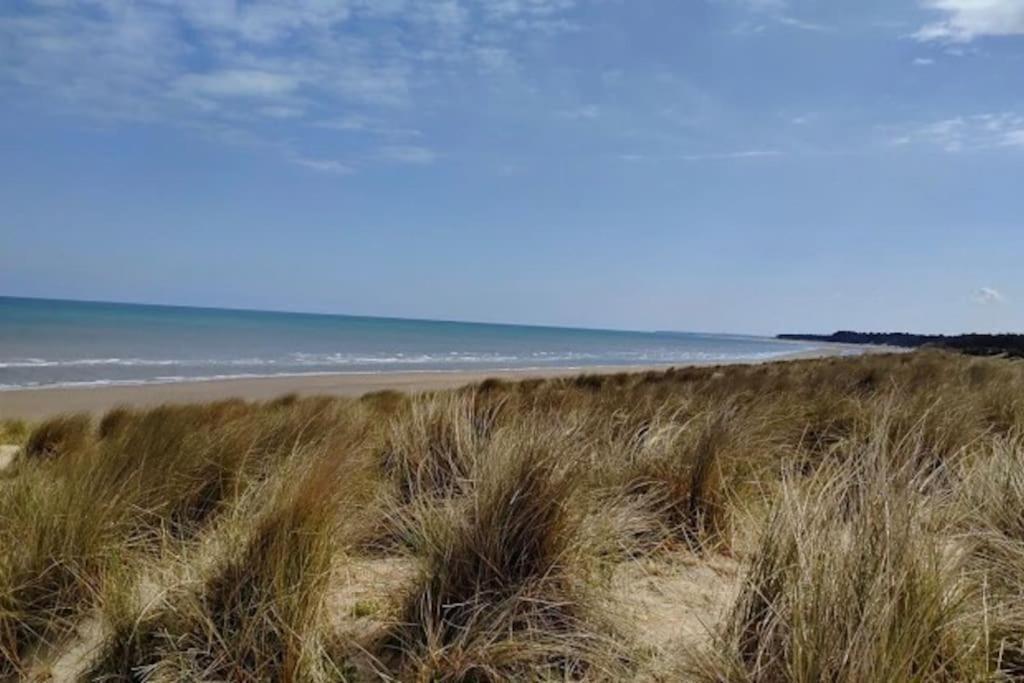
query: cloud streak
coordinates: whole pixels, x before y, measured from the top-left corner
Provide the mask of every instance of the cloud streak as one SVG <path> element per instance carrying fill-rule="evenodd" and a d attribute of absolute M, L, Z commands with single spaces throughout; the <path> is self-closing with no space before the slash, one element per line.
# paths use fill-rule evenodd
<path fill-rule="evenodd" d="M 891 144 L 898 146 L 914 144 L 930 145 L 951 153 L 965 152 L 982 150 L 1013 149 L 1024 150 L 1024 114 L 1013 112 L 995 112 L 953 117 L 911 127 L 902 131 L 890 140 Z"/>
<path fill-rule="evenodd" d="M 781 156 L 781 152 L 777 150 L 761 149 L 755 149 L 751 150 L 745 150 L 719 153 L 699 154 L 683 155 L 681 158 L 685 161 L 695 162 L 698 161 L 722 161 L 735 160 L 754 159 Z"/>
<path fill-rule="evenodd" d="M 409 165 L 429 165 L 435 162 L 437 156 L 434 151 L 425 147 L 405 145 L 393 145 L 380 148 L 379 153 L 379 157 L 384 160 L 390 162 Z"/>
<path fill-rule="evenodd" d="M 783 156 L 782 151 L 770 149 L 752 149 L 735 151 L 685 154 L 671 156 L 665 155 L 654 155 L 631 153 L 618 154 L 618 158 L 622 161 L 629 163 L 654 162 L 718 162 L 748 160 L 769 158 Z"/>
<path fill-rule="evenodd" d="M 924 42 L 934 41 L 958 43 L 967 43 L 982 37 L 1024 35 L 1024 0 L 925 0 L 922 4 L 926 8 L 940 14 L 940 19 L 922 26 L 913 36 L 918 40 Z"/>
<path fill-rule="evenodd" d="M 333 174 L 347 175 L 353 173 L 354 169 L 350 166 L 339 161 L 331 159 L 321 159 L 297 157 L 292 157 L 292 162 L 298 165 L 317 172 Z"/>
<path fill-rule="evenodd" d="M 1003 302 L 1005 298 L 1002 293 L 995 289 L 990 287 L 982 287 L 977 290 L 974 296 L 974 300 L 978 303 L 984 305 L 989 305 Z"/>
<path fill-rule="evenodd" d="M 373 125 L 343 127 L 351 136 L 366 136 L 362 158 L 421 163 L 431 163 L 437 156 L 423 152 L 373 154 L 374 136 L 421 133 L 387 122 L 421 102 L 436 99 L 446 78 L 470 83 L 503 77 L 517 70 L 525 34 L 539 40 L 576 28 L 570 17 L 576 0 L 249 0 L 82 0 L 78 2 L 27 0 L 0 11 L 0 40 L 6 56 L 0 63 L 0 95 L 50 98 L 66 111 L 106 120 L 151 122 L 204 130 L 234 141 L 262 139 L 266 146 L 289 150 L 291 144 L 269 139 L 267 126 L 284 121 L 317 129 L 326 121 L 352 121 L 363 115 Z M 313 155 L 289 154 L 298 165 L 340 171 Z"/>

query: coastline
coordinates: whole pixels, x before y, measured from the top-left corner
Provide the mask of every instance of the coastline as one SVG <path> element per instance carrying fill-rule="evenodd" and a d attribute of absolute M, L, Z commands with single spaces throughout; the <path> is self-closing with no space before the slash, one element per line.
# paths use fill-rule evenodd
<path fill-rule="evenodd" d="M 60 414 L 80 412 L 99 414 L 117 406 L 148 407 L 166 403 L 186 403 L 238 398 L 249 400 L 269 400 L 285 394 L 347 396 L 352 397 L 383 390 L 417 392 L 455 388 L 492 378 L 515 380 L 624 372 L 640 372 L 678 367 L 711 366 L 729 364 L 757 364 L 849 355 L 903 352 L 907 350 L 888 347 L 865 347 L 841 344 L 831 344 L 818 349 L 799 351 L 773 358 L 740 360 L 726 362 L 714 361 L 635 366 L 597 366 L 530 369 L 472 370 L 425 372 L 392 372 L 372 374 L 335 374 L 226 379 L 114 386 L 26 388 L 0 391 L 0 418 L 36 420 Z"/>

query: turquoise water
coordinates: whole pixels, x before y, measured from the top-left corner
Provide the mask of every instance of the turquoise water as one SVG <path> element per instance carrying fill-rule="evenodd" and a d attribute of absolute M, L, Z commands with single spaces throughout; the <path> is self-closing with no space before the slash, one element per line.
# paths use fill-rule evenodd
<path fill-rule="evenodd" d="M 821 346 L 754 337 L 698 334 L 630 332 L 380 318 L 27 299 L 0 297 L 0 390 L 30 387 L 124 384 L 288 375 L 563 367 L 582 368 L 605 365 L 639 365 L 767 359 Z"/>

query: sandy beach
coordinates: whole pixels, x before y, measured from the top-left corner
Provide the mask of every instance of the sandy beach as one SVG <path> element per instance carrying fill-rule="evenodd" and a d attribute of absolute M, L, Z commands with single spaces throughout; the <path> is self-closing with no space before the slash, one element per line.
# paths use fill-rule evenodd
<path fill-rule="evenodd" d="M 266 400 L 290 393 L 305 395 L 358 396 L 375 391 L 390 390 L 413 392 L 452 388 L 492 378 L 510 379 L 544 378 L 592 373 L 639 372 L 670 367 L 666 366 L 605 366 L 581 368 L 552 368 L 542 369 L 361 374 L 336 374 L 309 376 L 289 376 L 122 386 L 51 388 L 0 391 L 0 418 L 39 419 L 58 414 L 81 412 L 100 413 L 120 405 L 143 407 L 171 403 L 203 402 L 237 397 L 249 400 Z M 845 345 L 831 345 L 826 348 L 799 352 L 765 361 L 743 361 L 744 364 L 795 360 L 844 355 L 854 350 L 860 353 L 880 353 L 900 351 L 889 347 L 853 347 Z M 688 365 L 712 365 L 716 363 L 694 363 Z"/>

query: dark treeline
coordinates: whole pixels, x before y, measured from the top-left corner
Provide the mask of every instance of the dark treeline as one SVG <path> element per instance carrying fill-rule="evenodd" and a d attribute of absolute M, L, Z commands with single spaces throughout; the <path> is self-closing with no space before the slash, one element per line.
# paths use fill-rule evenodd
<path fill-rule="evenodd" d="M 786 334 L 778 335 L 778 339 L 809 341 L 821 341 L 841 343 L 885 345 L 910 348 L 927 347 L 937 347 L 953 350 L 972 355 L 983 356 L 1005 355 L 1013 357 L 1024 357 L 1024 334 L 971 334 L 947 336 L 943 335 L 925 335 L 905 333 L 869 333 L 849 331 L 840 331 L 830 335 L 796 334 Z"/>

